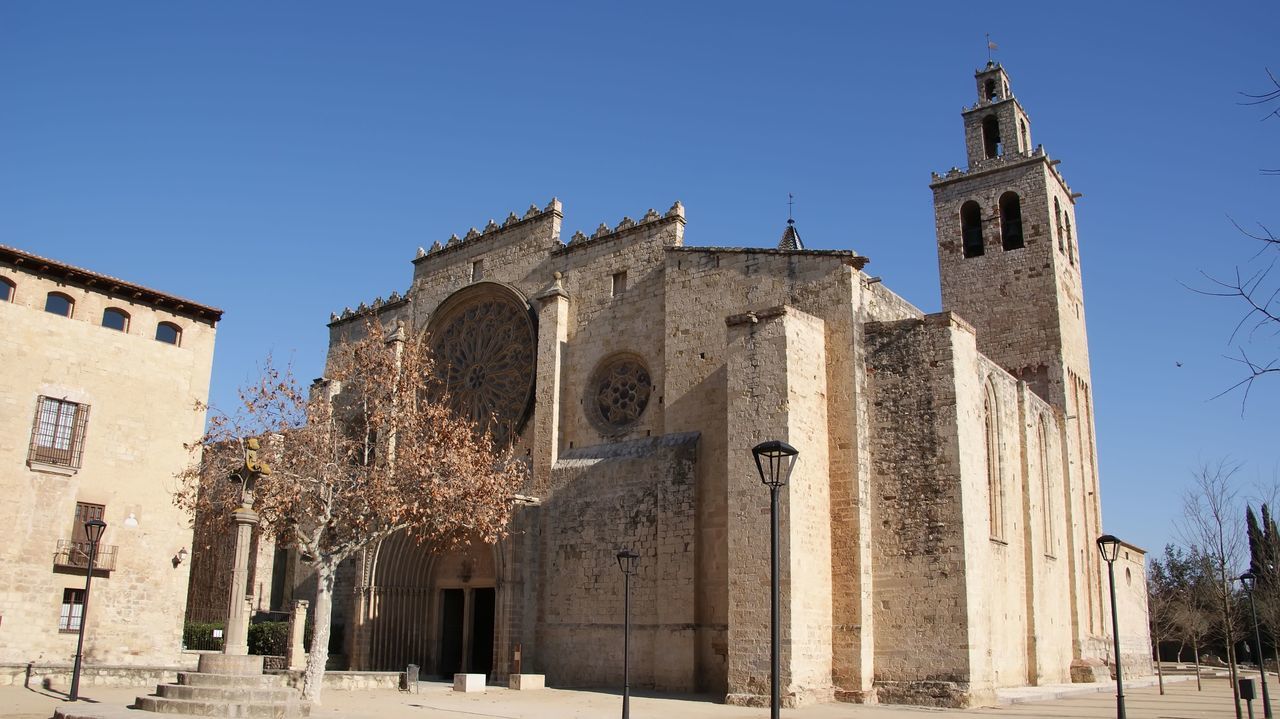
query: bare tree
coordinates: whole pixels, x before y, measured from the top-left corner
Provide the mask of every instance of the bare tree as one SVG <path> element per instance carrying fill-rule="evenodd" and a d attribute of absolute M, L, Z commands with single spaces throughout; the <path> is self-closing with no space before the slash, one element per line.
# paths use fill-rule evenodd
<path fill-rule="evenodd" d="M 1211 285 L 1206 289 L 1195 289 L 1203 294 L 1236 299 L 1244 305 L 1244 313 L 1232 332 L 1229 340 L 1238 354 L 1231 359 L 1243 365 L 1244 377 L 1221 394 L 1243 388 L 1245 403 L 1254 382 L 1261 377 L 1280 371 L 1280 358 L 1274 345 L 1274 338 L 1280 331 L 1280 284 L 1273 272 L 1280 257 L 1280 239 L 1265 223 L 1257 223 L 1257 230 L 1249 230 L 1229 217 L 1232 225 L 1242 234 L 1256 243 L 1256 252 L 1242 265 L 1237 265 L 1230 276 L 1218 276 L 1202 273 Z M 1268 88 L 1256 93 L 1242 93 L 1241 104 L 1266 109 L 1263 120 L 1280 117 L 1280 79 L 1267 70 Z M 1272 343 L 1260 351 L 1249 351 L 1256 341 L 1265 341 L 1270 338 Z M 1260 169 L 1263 175 L 1280 176 L 1280 169 Z"/>
<path fill-rule="evenodd" d="M 252 501 L 265 529 L 311 564 L 315 577 L 314 629 L 303 684 L 303 697 L 318 704 L 328 652 L 334 583 L 340 563 L 394 533 L 408 530 L 417 540 L 444 547 L 459 541 L 497 542 L 505 533 L 512 510 L 511 499 L 520 489 L 528 472 L 525 464 L 497 448 L 471 421 L 457 417 L 433 379 L 431 359 L 423 337 L 408 337 L 402 325 L 386 336 L 382 327 L 371 323 L 361 337 L 331 351 L 325 378 L 305 394 L 288 370 L 279 370 L 268 361 L 259 381 L 241 390 L 239 410 L 232 415 L 215 415 L 208 433 L 194 450 L 205 450 L 185 473 L 177 502 L 193 513 L 225 511 L 223 491 L 200 491 L 201 477 L 225 477 L 239 457 L 239 443 L 248 437 L 264 437 L 264 453 L 273 472 L 259 481 Z"/>
<path fill-rule="evenodd" d="M 1217 612 L 1216 623 L 1225 645 L 1230 672 L 1237 719 L 1242 716 L 1239 695 L 1234 645 L 1238 638 L 1233 581 L 1246 558 L 1244 536 L 1238 519 L 1241 515 L 1237 488 L 1234 479 L 1241 466 L 1223 459 L 1215 464 L 1204 463 L 1193 473 L 1194 483 L 1184 496 L 1184 512 L 1177 528 L 1186 545 L 1200 549 L 1212 580 L 1209 584 Z"/>

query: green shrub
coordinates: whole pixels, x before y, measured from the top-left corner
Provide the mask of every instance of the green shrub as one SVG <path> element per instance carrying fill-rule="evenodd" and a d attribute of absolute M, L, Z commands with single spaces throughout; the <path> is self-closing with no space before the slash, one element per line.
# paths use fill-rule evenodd
<path fill-rule="evenodd" d="M 184 625 L 183 640 L 183 646 L 190 650 L 221 650 L 223 646 L 223 639 L 213 637 L 214 630 L 223 630 L 226 625 L 222 622 L 188 622 Z"/>
<path fill-rule="evenodd" d="M 288 634 L 289 626 L 288 622 L 263 622 L 251 624 L 248 631 L 248 649 L 250 654 L 272 656 L 288 656 Z"/>

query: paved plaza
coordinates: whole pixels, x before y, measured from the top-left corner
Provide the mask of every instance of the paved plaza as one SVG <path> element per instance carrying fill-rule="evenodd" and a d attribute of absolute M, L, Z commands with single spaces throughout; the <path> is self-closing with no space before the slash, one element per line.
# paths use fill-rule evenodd
<path fill-rule="evenodd" d="M 521 693 L 493 686 L 482 694 L 455 694 L 446 683 L 422 682 L 418 694 L 393 691 L 327 691 L 310 716 L 319 718 L 386 719 L 444 718 L 449 719 L 595 719 L 620 715 L 621 698 L 616 692 L 548 689 Z M 890 705 L 872 706 L 836 703 L 782 710 L 783 716 L 793 719 L 907 719 L 913 717 L 948 719 L 963 717 L 1066 717 L 1076 719 L 1105 719 L 1116 715 L 1113 691 L 1093 691 L 1052 699 L 1056 688 L 1044 687 L 1038 700 L 1029 692 L 1014 703 L 972 710 L 938 709 Z M 1155 686 L 1134 687 L 1126 692 L 1129 719 L 1201 719 L 1233 717 L 1229 683 L 1223 678 L 1206 678 L 1203 691 L 1197 691 L 1194 681 L 1169 682 L 1162 697 Z M 725 719 L 768 717 L 768 709 L 736 707 L 690 697 L 644 693 L 632 697 L 631 715 L 636 719 Z M 0 686 L 0 716 L 21 719 L 49 719 L 56 708 L 70 709 L 63 696 L 52 691 Z M 85 715 L 111 719 L 160 717 L 126 708 L 140 692 L 135 688 L 93 688 L 81 693 L 90 700 L 74 707 Z M 1255 702 L 1255 715 L 1262 717 L 1260 702 Z"/>

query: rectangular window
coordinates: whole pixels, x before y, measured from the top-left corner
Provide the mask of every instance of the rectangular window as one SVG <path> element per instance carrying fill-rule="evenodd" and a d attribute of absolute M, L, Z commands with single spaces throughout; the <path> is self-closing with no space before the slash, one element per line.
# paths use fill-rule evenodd
<path fill-rule="evenodd" d="M 617 296 L 626 290 L 627 276 L 627 272 L 624 271 L 612 274 L 612 295 Z"/>
<path fill-rule="evenodd" d="M 38 400 L 29 451 L 28 461 L 75 468 L 80 468 L 83 444 L 89 409 L 87 405 L 41 396 Z"/>
<path fill-rule="evenodd" d="M 84 593 L 83 589 L 65 588 L 63 594 L 59 623 L 59 630 L 63 632 L 78 632 L 82 622 Z"/>
<path fill-rule="evenodd" d="M 484 274 L 483 260 L 475 260 L 471 266 L 471 281 L 474 282 L 481 280 Z"/>

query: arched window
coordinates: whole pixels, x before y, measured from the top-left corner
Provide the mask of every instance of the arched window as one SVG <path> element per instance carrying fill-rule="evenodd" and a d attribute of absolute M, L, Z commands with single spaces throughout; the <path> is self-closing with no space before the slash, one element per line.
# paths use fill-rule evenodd
<path fill-rule="evenodd" d="M 999 203 L 1001 219 L 1001 235 L 1003 248 L 1005 251 L 1024 248 L 1022 217 L 1020 207 L 1020 200 L 1015 192 L 1006 192 L 1000 198 Z"/>
<path fill-rule="evenodd" d="M 1026 124 L 1024 119 L 1019 121 L 1020 126 L 1021 144 L 1024 151 L 1030 151 Z"/>
<path fill-rule="evenodd" d="M 160 322 L 157 327 L 155 339 L 158 341 L 180 346 L 182 331 L 178 325 L 168 322 Z"/>
<path fill-rule="evenodd" d="M 104 312 L 102 317 L 101 326 L 116 330 L 127 333 L 130 316 L 125 312 L 117 308 L 107 308 Z"/>
<path fill-rule="evenodd" d="M 994 79 L 988 79 L 985 83 L 985 96 L 988 102 L 995 102 L 998 98 L 996 88 L 996 83 Z"/>
<path fill-rule="evenodd" d="M 1057 239 L 1058 248 L 1059 252 L 1064 252 L 1063 234 L 1062 219 L 1059 201 L 1055 196 L 1054 201 L 1054 226 Z"/>
<path fill-rule="evenodd" d="M 1042 500 L 1043 504 L 1042 509 L 1044 522 L 1045 554 L 1052 556 L 1056 555 L 1057 538 L 1055 530 L 1056 520 L 1055 504 L 1052 488 L 1049 453 L 1049 430 L 1047 420 L 1042 416 L 1039 422 L 1038 433 L 1039 457 Z"/>
<path fill-rule="evenodd" d="M 70 297 L 64 294 L 55 292 L 50 292 L 47 296 L 45 307 L 45 311 L 55 314 L 61 315 L 69 318 L 73 315 L 74 302 Z"/>
<path fill-rule="evenodd" d="M 997 400 L 993 385 L 987 381 L 983 407 L 984 419 L 987 479 L 988 479 L 990 532 L 993 539 L 1004 539 L 1004 488 L 1001 476 L 999 424 Z"/>
<path fill-rule="evenodd" d="M 983 119 L 982 126 L 985 153 L 985 157 L 989 159 L 994 158 L 1002 154 L 1003 150 L 1001 140 L 999 122 L 995 115 L 988 115 Z"/>
<path fill-rule="evenodd" d="M 1066 239 L 1066 247 L 1068 254 L 1070 265 L 1075 266 L 1075 252 L 1069 213 L 1064 216 L 1065 233 Z"/>
<path fill-rule="evenodd" d="M 960 214 L 962 233 L 963 257 L 968 258 L 984 255 L 984 248 L 981 221 L 981 210 L 977 201 L 966 201 L 961 207 Z"/>
<path fill-rule="evenodd" d="M 4 277 L 0 277 L 0 302 L 13 302 L 16 294 L 16 286 L 14 282 Z"/>

